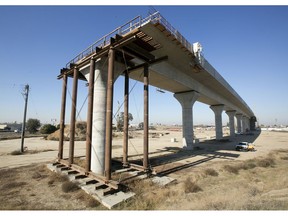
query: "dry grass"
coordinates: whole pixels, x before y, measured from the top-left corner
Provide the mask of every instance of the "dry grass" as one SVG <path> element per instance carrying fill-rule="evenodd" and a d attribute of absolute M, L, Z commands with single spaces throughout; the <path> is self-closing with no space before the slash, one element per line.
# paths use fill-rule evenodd
<path fill-rule="evenodd" d="M 28 149 L 24 150 L 24 152 L 22 152 L 19 150 L 15 150 L 10 153 L 10 155 L 16 155 L 31 154 L 35 154 L 43 152 L 54 151 L 53 149 L 49 149 L 37 150 L 26 150 Z"/>
<path fill-rule="evenodd" d="M 269 167 L 273 167 L 271 166 L 275 165 L 275 160 L 272 158 L 267 158 L 269 157 L 257 160 L 257 165 L 260 167 L 265 167 L 263 168 Z"/>
<path fill-rule="evenodd" d="M 10 153 L 12 155 L 20 155 L 25 154 L 19 150 L 15 150 Z"/>
<path fill-rule="evenodd" d="M 288 170 L 287 161 L 282 157 L 287 157 L 287 152 L 280 151 L 267 155 L 268 156 L 244 161 L 225 161 L 202 166 L 197 166 L 193 167 L 193 172 L 182 172 L 181 175 L 177 175 L 177 182 L 171 185 L 160 187 L 149 179 L 131 181 L 128 185 L 130 190 L 136 193 L 134 197 L 116 207 L 116 210 L 166 210 L 170 209 L 175 210 L 250 210 L 288 210 L 288 195 L 280 192 L 285 191 L 288 187 L 288 181 L 287 174 Z M 0 209 L 19 209 L 56 210 L 91 209 L 96 210 L 105 208 L 83 191 L 69 186 L 62 186 L 69 182 L 68 177 L 48 171 L 41 166 L 31 166 L 26 168 L 8 169 L 4 169 L 0 170 L 1 189 L 0 200 Z M 280 191 L 277 196 L 270 195 L 272 191 Z M 62 187 L 67 187 L 67 192 L 63 191 Z"/>
<path fill-rule="evenodd" d="M 213 176 L 218 176 L 219 174 L 215 169 L 209 168 L 207 169 L 205 169 L 204 172 L 206 175 Z"/>
<path fill-rule="evenodd" d="M 77 183 L 76 182 L 72 182 L 68 181 L 61 184 L 63 185 L 61 187 L 63 192 L 67 193 L 76 191 L 80 189 Z"/>
<path fill-rule="evenodd" d="M 52 172 L 54 173 L 50 174 L 48 182 L 48 186 L 49 184 L 50 186 L 54 184 L 55 182 L 57 183 L 61 182 L 60 183 L 69 181 L 68 176 L 59 174 L 60 173 Z"/>
<path fill-rule="evenodd" d="M 187 193 L 196 193 L 200 191 L 202 191 L 202 189 L 197 185 L 195 181 L 191 181 L 191 179 L 189 176 L 185 181 L 183 185 L 184 192 Z"/>
<path fill-rule="evenodd" d="M 230 173 L 237 174 L 239 174 L 239 170 L 241 169 L 241 166 L 237 165 L 226 165 L 222 168 L 225 168 L 223 169 Z"/>

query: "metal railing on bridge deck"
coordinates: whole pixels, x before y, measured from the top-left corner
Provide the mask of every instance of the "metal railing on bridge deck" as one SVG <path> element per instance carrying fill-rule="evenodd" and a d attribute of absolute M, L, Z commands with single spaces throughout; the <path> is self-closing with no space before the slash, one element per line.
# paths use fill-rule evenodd
<path fill-rule="evenodd" d="M 193 47 L 170 23 L 158 12 L 156 12 L 144 18 L 140 16 L 138 16 L 124 24 L 125 25 L 120 26 L 111 32 L 105 35 L 87 48 L 66 64 L 66 68 L 70 68 L 70 64 L 74 64 L 93 53 L 94 52 L 96 52 L 96 47 L 102 48 L 110 44 L 110 38 L 115 36 L 117 34 L 122 36 L 150 22 L 154 24 L 159 23 L 163 25 L 166 29 L 172 35 L 184 46 L 192 53 L 193 53 Z"/>

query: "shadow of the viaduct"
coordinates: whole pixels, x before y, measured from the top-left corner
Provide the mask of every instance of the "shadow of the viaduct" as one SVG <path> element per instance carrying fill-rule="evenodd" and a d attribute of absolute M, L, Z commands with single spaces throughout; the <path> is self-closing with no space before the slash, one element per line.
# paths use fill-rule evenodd
<path fill-rule="evenodd" d="M 234 150 L 236 144 L 240 142 L 246 142 L 253 143 L 260 135 L 261 131 L 254 131 L 253 133 L 249 133 L 241 135 L 236 135 L 234 138 L 230 139 L 226 137 L 222 140 L 218 141 L 214 140 L 208 140 L 195 144 L 194 150 L 186 150 L 181 148 L 175 147 L 165 147 L 165 149 L 159 149 L 158 153 L 165 152 L 169 152 L 169 153 L 162 155 L 155 156 L 149 157 L 149 163 L 151 167 L 161 167 L 157 175 L 166 175 L 175 172 L 198 165 L 212 160 L 218 158 L 228 160 L 233 160 L 241 155 Z M 192 162 L 182 163 L 184 162 L 178 163 L 177 162 L 187 159 L 190 159 L 197 156 L 205 157 L 198 160 Z M 142 165 L 142 159 L 129 161 L 135 164 Z M 221 150 L 235 151 L 231 153 L 225 152 L 221 152 Z M 155 154 L 158 152 L 154 152 L 151 154 Z"/>

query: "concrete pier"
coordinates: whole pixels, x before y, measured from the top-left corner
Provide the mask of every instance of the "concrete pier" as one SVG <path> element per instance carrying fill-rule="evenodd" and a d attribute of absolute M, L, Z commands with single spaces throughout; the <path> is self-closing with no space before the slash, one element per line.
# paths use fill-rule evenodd
<path fill-rule="evenodd" d="M 222 121 L 222 113 L 224 109 L 224 105 L 214 105 L 210 106 L 210 107 L 213 111 L 215 115 L 215 124 L 216 136 L 216 140 L 221 140 L 223 138 Z"/>
<path fill-rule="evenodd" d="M 95 61 L 95 77 L 94 84 L 93 107 L 92 135 L 91 154 L 91 171 L 97 174 L 104 175 L 105 147 L 106 123 L 106 100 L 107 82 L 108 66 L 106 58 L 100 58 Z M 115 67 L 114 82 L 118 78 L 120 74 L 125 68 L 123 64 L 116 62 Z M 84 75 L 88 82 L 89 80 L 89 66 L 84 68 L 80 68 L 80 72 Z"/>
<path fill-rule="evenodd" d="M 183 136 L 182 134 L 183 140 L 183 147 L 190 148 L 192 148 L 193 144 L 194 133 L 193 130 L 193 111 L 192 109 L 195 102 L 198 98 L 199 97 L 199 93 L 195 91 L 190 91 L 192 92 L 178 93 L 174 94 L 174 97 L 178 100 L 182 107 L 182 130 Z"/>
<path fill-rule="evenodd" d="M 236 112 L 235 110 L 228 110 L 230 111 L 226 111 L 226 115 L 227 114 L 229 118 L 229 122 L 230 136 L 231 138 L 235 136 L 235 123 L 234 119 Z"/>
<path fill-rule="evenodd" d="M 238 113 L 234 116 L 236 116 L 237 122 L 237 133 L 241 133 L 242 131 L 242 114 Z"/>

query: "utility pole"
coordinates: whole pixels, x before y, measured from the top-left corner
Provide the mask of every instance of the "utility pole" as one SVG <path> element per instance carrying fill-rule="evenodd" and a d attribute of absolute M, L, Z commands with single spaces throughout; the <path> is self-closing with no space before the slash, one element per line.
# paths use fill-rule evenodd
<path fill-rule="evenodd" d="M 24 114 L 22 126 L 21 142 L 21 151 L 23 154 L 24 150 L 24 140 L 25 132 L 26 118 L 27 108 L 28 100 L 29 90 L 29 86 L 30 85 L 26 84 L 24 90 L 25 91 L 21 94 L 24 96 L 25 102 Z"/>

